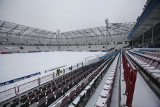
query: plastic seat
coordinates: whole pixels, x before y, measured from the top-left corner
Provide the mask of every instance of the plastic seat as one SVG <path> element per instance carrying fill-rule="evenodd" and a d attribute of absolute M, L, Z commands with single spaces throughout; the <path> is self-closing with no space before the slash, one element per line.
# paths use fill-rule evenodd
<path fill-rule="evenodd" d="M 110 85 L 109 85 L 105 84 L 103 87 L 104 90 L 109 90 L 113 87 Z"/>
<path fill-rule="evenodd" d="M 153 62 L 150 67 L 144 67 L 145 70 L 149 70 L 148 69 L 152 70 L 156 68 L 158 64 L 158 62 Z"/>
<path fill-rule="evenodd" d="M 145 60 L 141 62 L 141 61 L 136 62 L 140 65 L 147 65 L 149 60 L 150 59 L 145 59 Z"/>
<path fill-rule="evenodd" d="M 76 94 L 78 94 L 80 92 L 81 88 L 80 84 L 76 89 Z"/>
<path fill-rule="evenodd" d="M 80 100 L 81 96 L 77 96 L 72 103 L 74 106 L 74 107 L 78 107 Z"/>
<path fill-rule="evenodd" d="M 40 93 L 39 98 L 40 99 L 46 95 L 46 90 L 44 90 L 44 91 Z"/>
<path fill-rule="evenodd" d="M 106 84 L 111 85 L 112 85 L 113 81 L 112 80 L 108 80 L 107 78 L 106 83 Z"/>
<path fill-rule="evenodd" d="M 141 67 L 145 68 L 146 67 L 150 67 L 153 62 L 153 60 L 149 60 L 149 62 L 145 65 L 141 65 Z"/>
<path fill-rule="evenodd" d="M 4 104 L 3 107 L 5 107 L 11 103 L 9 102 L 8 102 Z"/>
<path fill-rule="evenodd" d="M 55 101 L 55 98 L 53 93 L 52 92 L 48 94 L 47 97 L 47 102 L 48 100 L 47 105 L 49 105 Z"/>
<path fill-rule="evenodd" d="M 62 94 L 60 89 L 59 88 L 54 91 L 54 95 L 56 99 L 60 97 Z"/>
<path fill-rule="evenodd" d="M 29 102 L 25 102 L 24 104 L 19 107 L 28 107 L 29 106 Z"/>
<path fill-rule="evenodd" d="M 68 101 L 68 96 L 69 95 L 65 96 L 66 97 L 62 99 L 60 107 L 62 107 L 66 106 L 66 105 Z"/>
<path fill-rule="evenodd" d="M 154 73 L 160 73 L 160 64 L 155 68 L 157 69 L 148 69 L 146 70 L 149 74 Z"/>
<path fill-rule="evenodd" d="M 151 76 L 156 79 L 159 79 L 160 77 L 160 73 L 152 73 Z"/>
<path fill-rule="evenodd" d="M 49 87 L 46 92 L 46 96 L 47 95 L 51 92 L 52 92 L 52 87 Z"/>
<path fill-rule="evenodd" d="M 27 96 L 25 95 L 23 96 L 21 96 L 21 102 L 25 102 L 27 100 Z"/>
<path fill-rule="evenodd" d="M 46 96 L 45 96 L 40 99 L 39 100 L 37 104 L 38 104 L 38 107 L 46 107 L 47 106 L 46 103 Z"/>
<path fill-rule="evenodd" d="M 39 99 L 39 95 L 41 94 L 38 94 L 34 96 L 31 101 L 30 104 L 34 104 L 33 103 L 38 101 Z"/>
<path fill-rule="evenodd" d="M 11 107 L 16 107 L 17 104 L 18 106 L 19 102 L 18 101 L 13 103 L 12 102 Z"/>
<path fill-rule="evenodd" d="M 73 90 L 72 91 L 69 95 L 69 99 L 72 100 L 75 95 L 75 92 L 77 91 Z"/>
<path fill-rule="evenodd" d="M 103 89 L 100 94 L 101 97 L 106 98 L 109 94 L 110 91 L 109 90 L 105 90 Z"/>
<path fill-rule="evenodd" d="M 98 97 L 98 99 L 95 105 L 95 107 L 105 107 L 106 98 Z"/>
<path fill-rule="evenodd" d="M 37 102 L 35 102 L 28 107 L 37 107 L 38 106 Z"/>
<path fill-rule="evenodd" d="M 41 92 L 42 91 L 38 90 L 34 93 L 36 94 L 40 94 Z"/>
<path fill-rule="evenodd" d="M 28 95 L 28 98 L 33 98 L 34 97 L 34 93 L 30 93 L 32 94 Z"/>

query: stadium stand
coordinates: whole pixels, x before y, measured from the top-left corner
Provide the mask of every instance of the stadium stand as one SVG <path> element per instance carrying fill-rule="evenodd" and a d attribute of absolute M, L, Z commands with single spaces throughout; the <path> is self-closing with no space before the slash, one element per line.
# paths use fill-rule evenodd
<path fill-rule="evenodd" d="M 97 63 L 86 66 L 83 67 L 68 73 L 66 75 L 62 76 L 59 77 L 44 85 L 38 87 L 33 90 L 31 90 L 24 94 L 17 96 L 19 97 L 12 98 L 12 101 L 8 101 L 3 104 L 3 107 L 9 107 L 7 106 L 16 107 L 14 106 L 20 107 L 24 107 L 28 106 L 35 107 L 35 106 L 42 107 L 47 106 L 54 102 L 55 100 L 55 104 L 58 105 L 60 104 L 60 107 L 62 107 L 68 103 L 69 101 L 73 101 L 70 99 L 73 99 L 74 96 L 79 94 L 82 89 L 96 76 L 96 74 L 100 72 L 108 61 L 107 59 L 107 62 L 102 60 L 103 61 L 101 61 Z M 86 86 L 85 90 L 87 88 Z M 72 89 L 73 91 L 73 92 L 71 91 Z M 98 70 L 94 70 L 95 69 L 96 69 Z M 98 69 L 97 68 L 98 66 Z M 76 93 L 73 93 L 74 92 Z"/>
<path fill-rule="evenodd" d="M 26 26 L 9 22 L 0 20 L 0 50 L 1 54 L 17 53 L 24 52 L 30 52 L 51 51 L 100 51 L 105 51 L 106 49 L 106 38 L 105 33 L 106 27 L 104 26 L 97 27 L 78 30 L 66 32 L 62 32 L 58 33 L 59 32 L 53 32 L 40 29 Z M 116 49 L 118 45 L 119 46 L 124 47 L 128 45 L 129 43 L 128 38 L 127 40 L 127 35 L 133 27 L 134 23 L 135 22 L 132 22 L 128 23 L 110 23 L 109 28 L 109 34 L 110 34 L 108 38 L 108 50 L 112 49 Z"/>
<path fill-rule="evenodd" d="M 95 107 L 103 107 L 111 105 L 110 104 L 112 94 L 113 90 L 114 81 L 115 79 L 115 75 L 117 67 L 117 61 L 118 63 L 119 54 L 115 59 L 111 65 L 111 69 L 109 73 L 109 76 L 106 80 L 106 81 L 105 85 L 104 85 L 102 90 L 95 105 Z"/>
<path fill-rule="evenodd" d="M 13 86 L 0 92 L 0 107 L 93 107 L 144 107 L 160 107 L 160 31 L 160 0 L 147 0 L 142 13 L 137 19 L 137 22 L 121 23 L 110 23 L 106 26 L 102 26 L 71 31 L 63 32 L 54 32 L 26 26 L 5 21 L 0 20 L 0 53 L 3 54 L 26 53 L 35 52 L 64 51 L 102 51 L 107 53 L 97 59 L 88 60 L 87 64 L 80 63 L 65 69 L 68 72 L 57 74 L 54 73 L 40 77 L 33 80 L 19 85 Z M 39 71 L 34 74 L 32 74 L 6 81 L 0 84 L 0 88 L 25 79 L 27 79 L 31 76 L 39 75 Z M 45 71 L 45 72 L 54 71 L 52 70 Z"/>
<path fill-rule="evenodd" d="M 160 69 L 159 60 L 155 59 L 153 58 L 155 57 L 148 57 L 150 58 L 142 56 L 141 56 L 138 54 L 139 55 L 132 53 L 131 54 L 129 50 L 128 55 L 130 55 L 131 58 L 143 69 L 146 75 L 149 75 L 147 76 L 151 79 L 154 79 L 155 82 L 153 83 L 155 83 L 159 86 L 158 87 L 160 86 L 159 83 L 159 79 L 160 75 L 159 77 Z"/>

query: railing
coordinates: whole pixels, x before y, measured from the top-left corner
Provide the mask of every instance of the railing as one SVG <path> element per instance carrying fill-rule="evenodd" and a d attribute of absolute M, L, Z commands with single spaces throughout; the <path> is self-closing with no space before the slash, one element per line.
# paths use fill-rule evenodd
<path fill-rule="evenodd" d="M 54 70 L 53 73 L 39 78 L 39 77 L 36 79 L 26 83 L 22 84 L 6 90 L 1 92 L 0 93 L 0 102 L 2 102 L 17 95 L 27 91 L 33 88 L 43 84 L 47 82 L 52 80 L 53 79 L 57 78 L 58 76 L 57 77 L 56 73 Z M 69 66 L 69 68 L 62 69 L 62 73 L 59 75 L 64 75 L 64 74 L 69 72 L 70 71 L 74 70 L 83 66 L 83 63 L 78 63 L 75 65 L 70 67 L 72 68 L 71 70 Z"/>
<path fill-rule="evenodd" d="M 15 94 L 19 94 L 31 89 L 37 86 L 38 86 L 38 79 L 31 81 L 18 86 L 17 85 L 17 90 L 15 92 L 17 93 Z M 15 88 L 16 88 L 16 87 L 15 86 Z"/>
<path fill-rule="evenodd" d="M 53 77 L 54 74 L 55 73 L 48 75 L 41 78 L 40 78 L 38 82 L 39 82 L 39 86 L 40 85 L 47 82 L 52 80 L 53 78 L 54 80 L 54 75 Z"/>
<path fill-rule="evenodd" d="M 16 88 L 14 87 L 12 88 L 11 88 L 7 90 L 0 92 L 0 102 L 7 100 L 9 98 L 16 96 Z"/>
<path fill-rule="evenodd" d="M 137 71 L 133 64 L 132 64 L 127 56 L 127 54 L 126 56 L 123 52 L 122 58 L 124 71 L 124 78 L 126 85 L 126 89 L 125 94 L 127 95 L 126 106 L 131 107 L 132 107 L 133 93 L 134 95 L 135 84 L 137 75 Z"/>
<path fill-rule="evenodd" d="M 21 81 L 25 79 L 30 78 L 34 76 L 37 76 L 41 74 L 40 72 L 36 72 L 38 73 L 31 74 L 21 77 L 7 81 L 0 83 L 0 87 L 2 87 L 6 85 L 12 84 L 16 82 Z"/>
<path fill-rule="evenodd" d="M 29 90 L 33 88 L 41 85 L 54 79 L 58 77 L 56 73 L 56 69 L 52 71 L 53 73 L 46 76 L 41 77 L 37 77 L 37 79 L 35 79 L 29 82 L 19 85 L 16 86 L 7 90 L 0 92 L 0 102 L 2 102 L 13 97 Z M 84 62 L 80 63 L 78 63 L 75 65 L 68 67 L 64 69 L 62 69 L 62 73 L 59 75 L 63 75 L 71 71 L 81 67 L 84 66 Z M 98 61 L 103 59 L 102 57 L 101 59 L 98 57 L 99 60 L 97 60 L 98 63 Z"/>

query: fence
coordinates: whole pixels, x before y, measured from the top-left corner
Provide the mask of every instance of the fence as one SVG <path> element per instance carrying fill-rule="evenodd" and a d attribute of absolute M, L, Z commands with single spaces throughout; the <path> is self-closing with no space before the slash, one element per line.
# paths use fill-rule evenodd
<path fill-rule="evenodd" d="M 38 79 L 31 81 L 18 86 L 17 85 L 17 89 L 16 94 L 19 94 L 31 89 L 37 86 L 38 86 Z"/>
<path fill-rule="evenodd" d="M 55 70 L 51 70 L 53 73 L 46 76 L 41 77 L 26 83 L 19 85 L 4 91 L 0 92 L 0 102 L 2 102 L 15 96 L 22 93 L 27 91 L 33 88 L 43 84 L 49 81 L 58 77 L 56 74 L 56 68 Z M 82 63 L 78 63 L 75 65 L 71 66 L 64 69 L 60 69 L 62 70 L 62 73 L 59 75 L 63 75 L 71 71 L 81 67 L 84 66 L 84 62 L 80 62 Z M 95 60 L 98 58 L 96 58 L 93 63 L 96 61 L 100 61 L 99 60 Z"/>
<path fill-rule="evenodd" d="M 126 56 L 123 52 L 122 58 L 124 71 L 124 78 L 126 85 L 126 89 L 125 94 L 127 95 L 126 106 L 131 107 L 132 107 L 133 94 L 134 94 L 135 85 L 137 74 L 137 70 L 136 69 L 132 64 L 128 58 L 127 55 Z"/>
<path fill-rule="evenodd" d="M 0 102 L 2 102 L 17 95 L 27 91 L 33 88 L 43 84 L 49 81 L 50 81 L 55 78 L 59 76 L 56 76 L 56 69 L 55 69 L 52 74 L 47 75 L 40 78 L 39 77 L 36 79 L 32 81 L 19 85 L 4 91 L 0 92 Z M 83 66 L 83 61 L 82 63 L 78 63 L 75 65 L 68 67 L 64 69 L 62 69 L 62 71 L 61 75 L 63 75 L 68 72 L 72 70 L 74 70 Z"/>
<path fill-rule="evenodd" d="M 12 98 L 12 97 L 16 96 L 16 90 L 14 86 L 13 88 L 11 88 L 7 90 L 0 92 L 0 102 L 7 100 L 8 98 Z"/>
<path fill-rule="evenodd" d="M 7 81 L 6 81 L 2 83 L 0 83 L 0 87 L 14 83 L 25 79 L 30 78 L 34 76 L 36 76 L 42 74 L 40 72 L 36 72 L 38 73 L 31 74 L 21 77 Z"/>

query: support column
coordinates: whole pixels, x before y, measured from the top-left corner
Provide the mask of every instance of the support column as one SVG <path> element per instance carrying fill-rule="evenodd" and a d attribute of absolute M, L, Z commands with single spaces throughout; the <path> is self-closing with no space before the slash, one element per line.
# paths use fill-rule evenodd
<path fill-rule="evenodd" d="M 140 46 L 141 42 L 140 39 L 141 41 L 141 37 L 139 35 L 139 39 L 138 43 Z"/>
<path fill-rule="evenodd" d="M 153 44 L 153 43 L 154 31 L 153 26 L 152 29 L 152 33 L 151 44 Z"/>
<path fill-rule="evenodd" d="M 60 31 L 58 29 L 57 34 L 57 38 L 55 39 L 57 39 L 58 51 L 60 51 L 60 43 L 59 39 L 60 35 Z"/>
<path fill-rule="evenodd" d="M 139 39 L 140 41 L 139 37 L 140 39 L 140 35 L 137 39 L 137 47 L 139 44 Z"/>
<path fill-rule="evenodd" d="M 106 53 L 108 49 L 108 35 L 109 33 L 108 28 L 108 17 L 105 21 L 106 27 Z M 107 32 L 108 32 L 108 33 L 107 33 Z"/>
<path fill-rule="evenodd" d="M 108 36 L 106 32 L 106 53 L 108 48 Z M 106 31 L 107 32 L 107 31 Z"/>
<path fill-rule="evenodd" d="M 142 41 L 142 46 L 144 43 L 144 32 L 143 34 Z"/>

